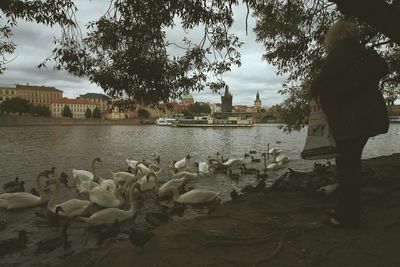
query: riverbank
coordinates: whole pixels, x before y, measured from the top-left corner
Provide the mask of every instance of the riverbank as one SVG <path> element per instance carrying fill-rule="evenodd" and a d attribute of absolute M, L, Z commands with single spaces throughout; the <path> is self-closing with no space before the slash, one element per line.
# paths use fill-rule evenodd
<path fill-rule="evenodd" d="M 112 243 L 99 249 L 84 251 L 74 248 L 74 255 L 59 264 L 62 266 L 209 266 L 362 266 L 400 266 L 400 257 L 398 250 L 400 243 L 400 153 L 392 155 L 363 160 L 363 176 L 362 199 L 363 203 L 362 226 L 359 230 L 332 229 L 320 223 L 327 211 L 334 207 L 336 200 L 336 195 L 328 197 L 314 194 L 310 190 L 310 181 L 320 181 L 323 177 L 331 179 L 335 175 L 330 168 L 315 168 L 313 172 L 303 173 L 289 172 L 280 178 L 274 188 L 242 195 L 236 200 L 223 203 L 209 215 L 187 220 L 179 220 L 162 225 L 153 230 L 154 237 L 147 242 L 142 250 L 126 240 Z"/>
<path fill-rule="evenodd" d="M 60 118 L 55 118 L 24 116 L 0 116 L 0 127 L 3 126 L 58 126 L 91 125 L 129 125 L 150 124 L 154 124 L 154 121 L 150 120 L 128 119 L 111 120 L 99 119 L 82 119 Z"/>

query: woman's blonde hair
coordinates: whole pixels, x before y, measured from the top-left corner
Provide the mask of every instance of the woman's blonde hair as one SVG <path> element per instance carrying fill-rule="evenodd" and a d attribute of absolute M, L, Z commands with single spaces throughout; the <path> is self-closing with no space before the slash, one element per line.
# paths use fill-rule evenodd
<path fill-rule="evenodd" d="M 339 21 L 335 23 L 334 23 L 326 33 L 324 43 L 326 51 L 329 54 L 337 44 L 340 41 L 344 39 L 349 39 L 358 42 L 360 41 L 360 32 L 358 27 L 354 23 L 343 21 Z"/>

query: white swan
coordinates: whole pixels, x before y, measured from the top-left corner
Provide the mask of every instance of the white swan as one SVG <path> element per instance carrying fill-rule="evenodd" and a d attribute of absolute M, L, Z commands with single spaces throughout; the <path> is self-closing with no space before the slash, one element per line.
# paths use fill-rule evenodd
<path fill-rule="evenodd" d="M 95 163 L 97 162 L 101 162 L 101 159 L 96 157 L 92 159 L 91 168 L 92 166 L 92 172 L 90 172 L 86 170 L 82 170 L 72 169 L 72 172 L 74 180 L 76 185 L 79 185 L 80 182 L 87 181 L 92 181 L 97 182 L 96 180 L 96 176 Z"/>
<path fill-rule="evenodd" d="M 157 191 L 159 188 L 159 180 L 157 174 L 153 172 L 149 172 L 144 176 L 137 182 L 140 186 L 140 190 L 142 191 L 155 190 Z"/>
<path fill-rule="evenodd" d="M 130 210 L 124 210 L 117 208 L 107 208 L 99 211 L 93 214 L 89 218 L 83 217 L 78 217 L 82 220 L 88 223 L 95 225 L 113 224 L 116 220 L 120 222 L 124 221 L 132 217 L 136 214 L 137 209 L 133 194 L 134 194 L 134 189 L 140 186 L 136 183 L 131 186 L 129 193 L 130 199 Z"/>
<path fill-rule="evenodd" d="M 96 187 L 89 191 L 89 200 L 103 207 L 110 208 L 114 208 L 119 207 L 125 204 L 125 199 L 121 194 L 121 188 L 117 189 L 113 191 L 110 191 L 100 186 L 101 187 Z"/>
<path fill-rule="evenodd" d="M 228 159 L 226 162 L 220 163 L 224 166 L 230 168 L 236 168 L 234 167 L 240 168 L 242 163 L 243 158 L 234 158 L 232 159 Z"/>
<path fill-rule="evenodd" d="M 183 178 L 176 179 L 172 179 L 166 182 L 161 186 L 159 187 L 158 192 L 158 196 L 161 197 L 162 197 L 167 193 L 171 191 L 172 190 L 168 189 L 172 187 L 178 189 L 185 183 L 187 179 L 186 177 L 181 177 Z"/>
<path fill-rule="evenodd" d="M 267 169 L 272 170 L 276 170 L 282 167 L 283 163 L 284 162 L 273 162 L 266 166 Z"/>
<path fill-rule="evenodd" d="M 76 216 L 81 216 L 85 211 L 90 204 L 91 202 L 87 200 L 73 199 L 68 200 L 60 204 L 55 203 L 60 193 L 60 183 L 58 179 L 54 178 L 50 180 L 52 181 L 50 182 L 55 183 L 56 189 L 54 194 L 52 198 L 48 203 L 48 204 L 47 208 L 54 213 L 56 213 L 56 209 L 60 206 L 62 209 L 58 214 L 65 217 L 72 218 Z"/>
<path fill-rule="evenodd" d="M 200 174 L 206 174 L 204 175 L 213 174 L 215 171 L 215 166 L 211 166 L 206 162 L 199 162 L 198 165 L 198 170 Z"/>
<path fill-rule="evenodd" d="M 165 192 L 169 190 L 173 192 L 173 200 L 178 203 L 191 204 L 204 204 L 215 201 L 217 198 L 221 193 L 222 192 L 217 192 L 208 190 L 200 189 L 193 189 L 181 195 L 180 196 L 177 189 L 173 187 L 169 187 L 169 188 L 165 190 Z"/>
<path fill-rule="evenodd" d="M 283 151 L 277 148 L 272 148 L 270 149 L 269 149 L 268 153 L 270 154 L 277 155 L 281 153 Z"/>
<path fill-rule="evenodd" d="M 126 159 L 126 161 L 127 165 L 133 169 L 135 169 L 137 165 L 137 164 L 140 162 L 136 160 L 132 160 Z"/>
<path fill-rule="evenodd" d="M 183 168 L 189 165 L 190 161 L 190 155 L 188 155 L 182 159 L 178 161 L 177 161 L 173 164 L 174 168 L 178 170 Z"/>
<path fill-rule="evenodd" d="M 92 181 L 81 181 L 83 182 L 78 182 L 77 188 L 78 188 L 79 193 L 87 193 L 93 189 L 94 188 L 99 186 L 101 185 L 97 183 Z"/>
<path fill-rule="evenodd" d="M 112 178 L 116 184 L 129 182 L 134 181 L 135 181 L 139 178 L 136 175 L 128 172 L 117 172 L 115 173 L 109 170 L 112 176 Z"/>
<path fill-rule="evenodd" d="M 9 193 L 5 193 L 0 196 L 0 207 L 5 208 L 9 210 L 14 209 L 24 208 L 36 206 L 48 202 L 48 196 L 44 191 L 42 186 L 40 182 L 40 178 L 45 176 L 49 173 L 46 171 L 42 171 L 37 175 L 36 180 L 36 185 L 39 190 L 40 196 L 39 197 L 29 193 L 25 192 Z"/>
<path fill-rule="evenodd" d="M 275 161 L 278 162 L 286 163 L 290 160 L 289 159 L 286 155 L 282 154 L 281 154 L 275 158 Z"/>

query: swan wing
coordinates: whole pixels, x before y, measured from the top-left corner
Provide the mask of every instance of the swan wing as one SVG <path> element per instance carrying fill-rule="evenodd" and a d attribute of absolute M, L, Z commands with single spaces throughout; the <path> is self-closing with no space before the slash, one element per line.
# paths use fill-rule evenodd
<path fill-rule="evenodd" d="M 20 192 L 18 193 L 6 193 L 7 195 L 1 198 L 0 199 L 0 207 L 3 207 L 9 209 L 14 209 L 30 207 L 39 205 L 46 202 L 47 201 L 43 200 L 39 197 L 29 193 L 24 192 Z"/>
<path fill-rule="evenodd" d="M 124 221 L 132 217 L 134 214 L 133 212 L 127 211 L 121 209 L 115 208 L 107 208 L 102 210 L 95 213 L 88 218 L 82 217 L 78 217 L 84 221 L 94 225 L 96 225 L 113 224 L 117 219 L 119 223 L 120 222 Z"/>
<path fill-rule="evenodd" d="M 79 181 L 86 181 L 93 180 L 94 176 L 90 171 L 84 170 L 79 170 L 73 169 L 72 172 L 73 176 L 75 180 L 78 178 L 81 180 Z"/>
<path fill-rule="evenodd" d="M 207 203 L 215 200 L 217 197 L 222 192 L 216 192 L 207 190 L 199 189 L 193 189 L 181 195 L 177 198 L 176 202 L 191 204 L 196 204 Z"/>
<path fill-rule="evenodd" d="M 134 169 L 135 167 L 136 169 L 136 167 L 139 162 L 140 161 L 134 160 L 126 159 L 126 162 L 128 166 Z"/>
<path fill-rule="evenodd" d="M 57 206 L 61 206 L 64 212 L 60 212 L 60 215 L 66 217 L 72 218 L 73 217 L 82 215 L 90 204 L 91 202 L 87 200 L 74 199 L 70 199 L 70 200 L 64 202 L 64 203 L 57 205 L 56 204 L 53 211 L 54 213 Z"/>

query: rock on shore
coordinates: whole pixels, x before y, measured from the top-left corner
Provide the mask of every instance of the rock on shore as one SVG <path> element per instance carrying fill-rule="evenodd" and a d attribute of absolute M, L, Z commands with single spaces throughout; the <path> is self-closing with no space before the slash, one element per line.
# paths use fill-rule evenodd
<path fill-rule="evenodd" d="M 332 266 L 394 266 L 400 266 L 400 153 L 362 161 L 364 177 L 362 191 L 363 208 L 361 229 L 357 230 L 332 229 L 321 224 L 322 219 L 326 217 L 326 212 L 335 206 L 335 195 L 327 196 L 308 194 L 305 179 L 321 181 L 321 174 L 334 180 L 334 173 L 322 174 L 315 170 L 300 177 L 294 177 L 299 181 L 295 183 L 288 177 L 281 178 L 271 190 L 240 196 L 236 201 L 224 203 L 211 214 L 193 219 L 176 221 L 162 225 L 153 230 L 154 237 L 147 242 L 143 249 L 133 246 L 127 239 L 98 250 L 85 251 L 75 254 L 60 264 L 62 266 L 183 266 Z"/>

